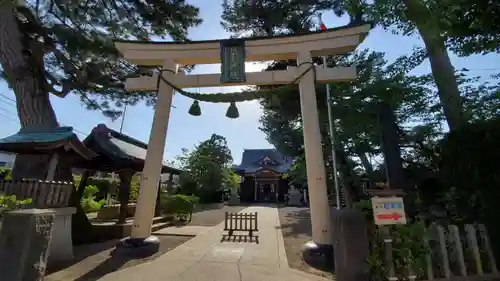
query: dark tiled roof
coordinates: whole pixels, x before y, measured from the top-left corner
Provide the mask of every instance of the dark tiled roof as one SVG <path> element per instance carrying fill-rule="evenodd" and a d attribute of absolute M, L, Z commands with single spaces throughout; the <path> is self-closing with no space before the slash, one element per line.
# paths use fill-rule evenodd
<path fill-rule="evenodd" d="M 126 168 L 133 169 L 139 172 L 142 171 L 147 151 L 147 144 L 124 134 L 118 132 L 107 127 L 103 124 L 99 124 L 92 131 L 90 135 L 86 137 L 83 143 L 101 156 L 98 162 L 100 163 L 92 163 L 96 166 L 95 169 L 99 169 L 100 165 L 105 165 L 105 170 L 123 169 Z M 170 167 L 163 163 L 162 172 L 180 172 L 180 170 Z M 88 162 L 87 166 L 91 164 Z"/>
<path fill-rule="evenodd" d="M 245 149 L 243 153 L 241 164 L 233 168 L 240 172 L 249 174 L 254 173 L 260 170 L 265 169 L 271 170 L 277 173 L 287 173 L 291 167 L 293 160 L 291 157 L 285 157 L 275 149 Z M 266 157 L 270 158 L 274 163 L 266 165 L 261 162 Z"/>

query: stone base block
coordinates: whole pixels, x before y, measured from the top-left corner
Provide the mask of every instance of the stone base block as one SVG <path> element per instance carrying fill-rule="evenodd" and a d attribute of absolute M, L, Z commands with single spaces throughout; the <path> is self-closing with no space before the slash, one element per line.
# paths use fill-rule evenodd
<path fill-rule="evenodd" d="M 72 207 L 66 208 L 58 208 L 50 209 L 55 213 L 55 218 L 53 227 L 52 240 L 50 244 L 50 247 L 48 259 L 48 263 L 52 263 L 71 260 L 73 259 L 73 248 L 71 228 L 72 222 L 72 215 L 76 212 L 76 208 Z"/>
<path fill-rule="evenodd" d="M 335 267 L 334 265 L 333 252 L 333 245 L 316 244 L 313 240 L 303 245 L 302 249 L 301 249 L 304 260 L 306 263 L 315 268 L 323 270 L 333 271 Z"/>
<path fill-rule="evenodd" d="M 160 244 L 160 240 L 155 236 L 150 236 L 146 238 L 136 238 L 128 237 L 122 240 L 117 244 L 115 250 L 111 253 L 114 255 L 123 255 L 132 258 L 142 258 L 153 255 L 159 251 Z"/>

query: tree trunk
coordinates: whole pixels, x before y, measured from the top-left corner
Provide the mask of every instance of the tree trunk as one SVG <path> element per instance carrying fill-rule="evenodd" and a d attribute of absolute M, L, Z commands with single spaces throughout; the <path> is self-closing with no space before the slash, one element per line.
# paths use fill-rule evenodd
<path fill-rule="evenodd" d="M 22 129 L 28 129 L 51 130 L 59 126 L 47 92 L 45 88 L 45 82 L 43 74 L 43 50 L 27 49 L 25 39 L 18 26 L 14 7 L 5 5 L 0 8 L 0 63 L 6 75 L 8 84 L 13 90 L 15 94 L 18 115 Z M 27 178 L 44 180 L 47 174 L 51 155 L 17 155 L 12 172 L 13 179 L 20 179 Z M 73 240 L 76 244 L 80 239 L 76 235 L 90 237 L 89 233 L 91 225 L 81 207 L 76 190 L 72 194 L 70 205 L 77 208 L 77 212 L 73 217 Z M 73 181 L 72 177 L 70 161 L 63 153 L 60 157 L 60 163 L 56 171 L 55 180 L 68 181 Z"/>
<path fill-rule="evenodd" d="M 84 170 L 81 176 L 81 179 L 77 188 L 78 200 L 80 201 L 82 198 L 84 194 L 85 188 L 87 186 L 88 178 L 89 180 L 90 171 L 88 170 Z"/>
<path fill-rule="evenodd" d="M 368 158 L 366 153 L 358 149 L 357 150 L 357 154 L 360 159 L 360 161 L 366 172 L 368 177 L 369 177 L 370 181 L 375 181 L 373 167 Z"/>
<path fill-rule="evenodd" d="M 39 68 L 36 67 L 36 61 L 41 61 L 41 59 L 35 57 L 37 52 L 31 51 L 32 56 L 27 54 L 27 49 L 24 43 L 24 37 L 18 26 L 15 14 L 13 9 L 8 7 L 4 7 L 0 9 L 0 62 L 7 77 L 9 85 L 14 91 L 16 98 L 17 110 L 22 129 L 43 129 L 50 130 L 58 127 L 58 123 L 49 99 L 49 94 L 45 89 L 45 82 Z M 14 179 L 30 178 L 37 179 L 45 179 L 50 159 L 50 155 L 18 155 L 15 162 L 12 175 Z"/>
<path fill-rule="evenodd" d="M 460 92 L 455 74 L 454 68 L 449 57 L 445 43 L 445 39 L 442 35 L 436 19 L 421 0 L 403 0 L 407 8 L 406 14 L 407 18 L 415 24 L 423 40 L 427 50 L 432 72 L 439 94 L 440 101 L 442 105 L 444 114 L 451 132 L 456 130 L 466 123 L 467 119 L 462 108 Z"/>

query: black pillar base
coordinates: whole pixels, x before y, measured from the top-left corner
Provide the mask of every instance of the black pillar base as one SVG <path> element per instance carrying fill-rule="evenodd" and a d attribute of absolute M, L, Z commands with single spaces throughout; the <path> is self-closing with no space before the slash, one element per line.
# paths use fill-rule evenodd
<path fill-rule="evenodd" d="M 333 252 L 333 245 L 317 244 L 312 241 L 303 245 L 302 250 L 301 248 L 304 261 L 310 266 L 321 270 L 328 271 L 334 271 L 335 267 L 334 265 Z"/>
<path fill-rule="evenodd" d="M 136 238 L 128 237 L 121 240 L 116 246 L 115 250 L 113 251 L 113 255 L 121 255 L 126 256 L 132 258 L 142 258 L 150 256 L 158 252 L 160 245 L 160 240 L 155 236 L 150 236 L 146 238 Z"/>

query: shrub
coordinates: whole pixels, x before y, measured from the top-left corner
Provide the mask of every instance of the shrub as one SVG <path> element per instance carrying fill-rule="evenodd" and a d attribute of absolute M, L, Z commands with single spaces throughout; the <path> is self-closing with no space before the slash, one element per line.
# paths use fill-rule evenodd
<path fill-rule="evenodd" d="M 95 199 L 95 194 L 99 192 L 99 190 L 97 186 L 93 185 L 87 185 L 85 188 L 83 195 L 83 198 L 89 198 L 94 197 Z"/>
<path fill-rule="evenodd" d="M 130 185 L 130 192 L 129 199 L 132 201 L 137 201 L 139 193 L 140 186 L 140 182 L 138 176 L 133 176 Z"/>
<path fill-rule="evenodd" d="M 83 209 L 86 213 L 98 211 L 101 207 L 100 203 L 95 201 L 94 198 L 83 198 L 81 201 L 81 205 Z"/>
<path fill-rule="evenodd" d="M 102 199 L 98 202 L 100 206 L 101 207 L 102 207 L 106 205 L 107 205 L 107 200 L 106 199 Z"/>
<path fill-rule="evenodd" d="M 385 226 L 390 230 L 390 235 L 393 240 L 392 244 L 394 265 L 396 276 L 401 280 L 407 280 L 407 267 L 410 266 L 417 277 L 421 277 L 425 274 L 426 264 L 426 257 L 429 249 L 422 238 L 425 234 L 426 228 L 425 223 L 421 221 L 412 221 L 405 225 L 399 225 Z M 362 200 L 356 203 L 356 208 L 363 212 L 367 220 L 368 230 L 368 235 L 370 246 L 370 254 L 367 260 L 370 270 L 370 280 L 375 281 L 385 281 L 387 276 L 386 267 L 384 263 L 385 256 L 384 239 L 384 234 L 373 224 L 373 213 L 370 200 Z"/>
<path fill-rule="evenodd" d="M 194 196 L 180 195 L 170 195 L 166 194 L 162 196 L 161 201 L 162 207 L 162 211 L 167 214 L 171 214 L 177 216 L 178 219 L 183 220 L 191 221 L 192 214 L 194 207 L 198 202 L 198 198 Z"/>
<path fill-rule="evenodd" d="M 110 187 L 111 183 L 109 180 L 105 179 L 101 179 L 89 178 L 87 182 L 87 185 L 91 185 L 96 186 L 98 191 L 95 195 L 97 199 L 100 199 L 105 198 L 106 194 L 110 191 Z"/>
<path fill-rule="evenodd" d="M 443 140 L 441 148 L 441 159 L 439 167 L 441 178 L 449 188 L 444 191 L 444 206 L 447 212 L 452 215 L 453 219 L 452 223 L 485 223 L 490 237 L 500 237 L 500 213 L 498 209 L 498 198 L 500 198 L 500 176 L 498 172 L 500 168 L 500 148 L 497 143 L 500 136 L 500 117 L 489 121 L 472 123 L 464 126 L 459 130 L 447 134 Z M 500 259 L 500 240 L 492 239 L 491 243 L 497 259 Z"/>
<path fill-rule="evenodd" d="M 3 180 L 10 180 L 12 179 L 11 175 L 12 171 L 10 168 L 0 168 L 0 179 Z"/>
<path fill-rule="evenodd" d="M 105 200 L 104 200 L 98 201 L 100 202 L 95 201 L 95 196 L 99 191 L 98 187 L 94 185 L 90 185 L 86 186 L 83 194 L 83 198 L 81 200 L 81 205 L 83 209 L 86 213 L 90 212 L 94 212 L 99 210 L 102 206 L 100 201 L 104 201 L 105 204 Z"/>
<path fill-rule="evenodd" d="M 12 196 L 0 196 L 0 219 L 4 212 L 13 210 L 20 209 L 32 203 L 32 199 L 30 198 L 22 200 L 17 200 L 15 195 L 10 195 Z"/>
<path fill-rule="evenodd" d="M 185 172 L 182 172 L 179 178 L 179 186 L 178 193 L 188 195 L 193 195 L 198 193 L 198 188 L 199 188 L 198 184 L 192 177 L 189 173 Z"/>

